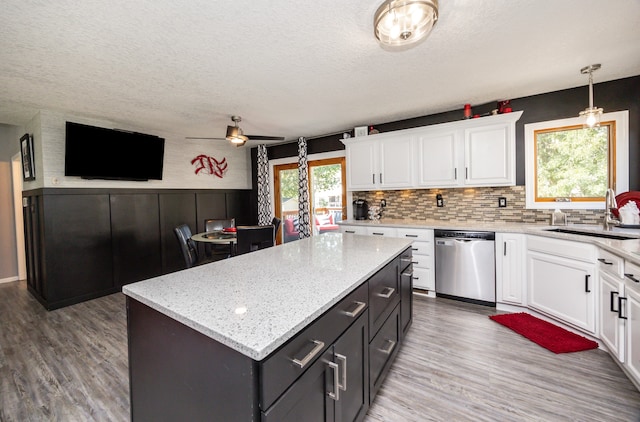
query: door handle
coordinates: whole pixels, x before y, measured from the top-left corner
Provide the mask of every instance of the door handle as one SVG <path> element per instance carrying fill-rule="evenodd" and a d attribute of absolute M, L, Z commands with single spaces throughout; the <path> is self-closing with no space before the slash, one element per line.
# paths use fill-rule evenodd
<path fill-rule="evenodd" d="M 591 291 L 589 287 L 589 281 L 590 275 L 588 274 L 586 275 L 585 276 L 585 292 L 590 293 Z"/>
<path fill-rule="evenodd" d="M 334 374 L 333 375 L 333 392 L 327 392 L 330 398 L 331 398 L 336 401 L 340 400 L 339 399 L 339 392 L 340 388 L 339 383 L 339 365 L 333 362 L 328 362 L 329 367 L 333 370 Z"/>
<path fill-rule="evenodd" d="M 383 173 L 379 173 L 379 179 L 381 185 L 383 183 L 382 174 Z"/>
<path fill-rule="evenodd" d="M 622 304 L 622 300 L 625 300 L 626 302 L 627 298 L 625 297 L 618 297 L 618 317 L 621 319 L 628 319 L 627 316 L 623 316 L 622 313 L 622 308 L 623 310 Z"/>
<path fill-rule="evenodd" d="M 606 265 L 613 265 L 613 262 L 606 261 L 606 259 L 602 258 L 598 258 L 597 260 L 602 263 Z"/>
<path fill-rule="evenodd" d="M 610 294 L 610 311 L 618 313 L 619 312 L 619 308 L 618 310 L 614 309 L 614 305 L 615 301 L 614 296 L 619 294 L 615 291 L 611 291 Z"/>
<path fill-rule="evenodd" d="M 338 388 L 344 391 L 346 391 L 347 387 L 347 357 L 343 355 L 335 353 L 335 357 L 341 362 L 342 362 L 342 371 L 341 382 L 338 383 Z"/>

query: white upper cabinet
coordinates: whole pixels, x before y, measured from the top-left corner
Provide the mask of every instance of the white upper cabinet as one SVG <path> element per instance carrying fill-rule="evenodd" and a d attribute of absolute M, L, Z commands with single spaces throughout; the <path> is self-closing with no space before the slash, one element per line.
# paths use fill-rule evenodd
<path fill-rule="evenodd" d="M 347 168 L 347 190 L 353 190 L 495 186 L 515 186 L 515 122 L 523 115 L 521 111 L 474 119 L 458 121 L 343 140 L 346 146 Z"/>
<path fill-rule="evenodd" d="M 461 132 L 458 130 L 447 130 L 449 131 L 429 133 L 418 135 L 416 140 L 418 161 L 416 166 L 417 174 L 416 183 L 421 187 L 454 187 L 460 185 L 458 168 L 461 168 Z"/>
<path fill-rule="evenodd" d="M 352 190 L 386 189 L 407 188 L 413 186 L 413 136 L 391 131 L 389 133 L 351 139 L 346 142 L 347 176 L 347 189 Z"/>
<path fill-rule="evenodd" d="M 515 123 L 504 122 L 499 124 L 466 129 L 464 133 L 465 151 L 465 186 L 488 186 L 515 185 Z"/>

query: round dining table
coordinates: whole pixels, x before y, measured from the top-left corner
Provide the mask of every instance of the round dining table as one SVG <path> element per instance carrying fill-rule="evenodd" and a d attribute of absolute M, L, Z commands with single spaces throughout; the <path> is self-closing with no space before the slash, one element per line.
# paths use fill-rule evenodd
<path fill-rule="evenodd" d="M 204 232 L 195 234 L 191 236 L 191 240 L 198 242 L 204 242 L 214 244 L 229 244 L 230 252 L 230 256 L 235 255 L 235 245 L 237 241 L 237 237 L 235 232 L 213 231 L 215 232 Z"/>

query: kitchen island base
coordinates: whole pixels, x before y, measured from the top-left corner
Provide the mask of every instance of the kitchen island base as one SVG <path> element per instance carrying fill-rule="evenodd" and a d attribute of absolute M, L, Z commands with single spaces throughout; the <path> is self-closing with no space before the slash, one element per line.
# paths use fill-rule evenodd
<path fill-rule="evenodd" d="M 411 320 L 411 306 L 402 306 L 402 300 L 413 300 L 400 290 L 411 287 L 401 282 L 401 274 L 410 272 L 411 249 L 405 249 L 337 303 L 264 358 L 258 360 L 230 347 L 131 297 L 127 297 L 131 415 L 132 421 L 149 420 L 294 421 L 362 421 L 400 347 L 404 328 L 408 328 Z M 371 332 L 372 320 L 378 322 L 382 314 L 387 317 Z"/>

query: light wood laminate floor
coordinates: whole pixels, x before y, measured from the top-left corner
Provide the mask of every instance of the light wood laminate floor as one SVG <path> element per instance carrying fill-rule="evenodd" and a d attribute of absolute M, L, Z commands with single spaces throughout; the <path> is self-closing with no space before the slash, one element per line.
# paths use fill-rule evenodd
<path fill-rule="evenodd" d="M 640 394 L 606 352 L 598 350 L 556 355 L 534 344 L 488 318 L 496 309 L 447 300 L 416 297 L 413 325 L 393 366 L 366 418 L 366 422 L 395 421 L 640 421 Z M 48 312 L 27 292 L 24 282 L 0 283 L 0 421 L 129 421 L 129 411 L 125 299 L 120 293 L 54 311 Z"/>

